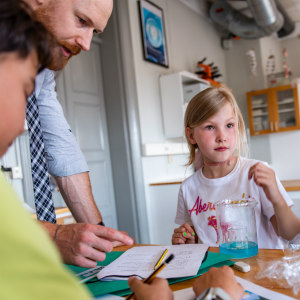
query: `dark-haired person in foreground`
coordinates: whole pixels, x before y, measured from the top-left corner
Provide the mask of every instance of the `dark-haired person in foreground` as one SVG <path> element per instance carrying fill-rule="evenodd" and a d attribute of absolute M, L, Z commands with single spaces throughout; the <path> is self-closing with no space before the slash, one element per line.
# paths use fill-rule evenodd
<path fill-rule="evenodd" d="M 1 243 L 0 252 L 0 299 L 90 299 L 91 295 L 63 266 L 59 255 L 48 235 L 22 206 L 3 174 L 0 171 L 0 239 Z M 38 69 L 51 63 L 52 57 L 50 50 L 54 45 L 54 41 L 42 24 L 31 18 L 31 11 L 23 2 L 14 0 L 0 0 L 0 7 L 0 135 L 0 158 L 4 154 L 13 141 L 24 129 L 26 99 L 34 91 L 35 79 Z"/>

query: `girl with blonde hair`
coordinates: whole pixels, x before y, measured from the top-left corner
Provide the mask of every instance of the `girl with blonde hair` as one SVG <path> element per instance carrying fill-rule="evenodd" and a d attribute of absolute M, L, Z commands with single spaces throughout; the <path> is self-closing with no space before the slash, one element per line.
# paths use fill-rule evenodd
<path fill-rule="evenodd" d="M 186 137 L 190 151 L 190 155 L 188 165 L 193 164 L 198 155 L 199 169 L 182 183 L 179 191 L 177 213 L 175 223 L 182 226 L 175 229 L 172 238 L 172 244 L 179 244 L 200 242 L 214 246 L 218 245 L 217 223 L 216 218 L 215 203 L 220 200 L 227 199 L 241 199 L 255 198 L 258 203 L 255 209 L 258 244 L 258 248 L 281 248 L 282 244 L 279 237 L 289 240 L 293 239 L 300 230 L 300 220 L 295 216 L 290 207 L 293 203 L 273 171 L 266 163 L 241 156 L 247 152 L 247 145 L 243 118 L 234 96 L 229 88 L 221 86 L 219 87 L 211 87 L 197 94 L 190 102 L 186 110 L 184 123 Z"/>

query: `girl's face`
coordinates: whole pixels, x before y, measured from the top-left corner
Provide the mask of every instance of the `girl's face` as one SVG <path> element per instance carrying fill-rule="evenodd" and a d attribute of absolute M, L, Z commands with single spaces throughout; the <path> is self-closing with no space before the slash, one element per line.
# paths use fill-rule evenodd
<path fill-rule="evenodd" d="M 37 56 L 35 52 L 32 52 L 26 59 L 19 58 L 16 53 L 1 54 L 0 57 L 0 130 L 0 157 L 5 153 L 16 137 L 24 131 L 25 110 L 26 100 L 27 98 L 33 91 L 35 83 L 35 77 L 37 72 L 38 62 Z"/>
<path fill-rule="evenodd" d="M 188 128 L 186 129 L 189 140 L 192 144 L 197 144 L 200 151 L 202 155 L 204 162 L 209 163 L 220 163 L 230 159 L 234 153 L 237 143 L 237 123 L 231 104 L 227 102 L 217 113 L 200 125 L 192 129 Z"/>

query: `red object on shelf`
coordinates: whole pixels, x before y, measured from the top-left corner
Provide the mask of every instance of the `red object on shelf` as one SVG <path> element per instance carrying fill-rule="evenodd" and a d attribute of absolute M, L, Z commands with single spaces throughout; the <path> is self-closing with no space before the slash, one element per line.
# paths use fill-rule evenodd
<path fill-rule="evenodd" d="M 213 85 L 220 85 L 220 83 L 219 82 L 212 79 L 211 66 L 202 63 L 198 63 L 198 67 L 199 71 L 197 72 L 201 77 L 202 78 L 209 82 Z"/>

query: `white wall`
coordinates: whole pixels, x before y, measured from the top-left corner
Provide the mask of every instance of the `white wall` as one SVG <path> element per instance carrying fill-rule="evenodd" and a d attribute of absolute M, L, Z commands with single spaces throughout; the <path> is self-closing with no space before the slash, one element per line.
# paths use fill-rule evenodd
<path fill-rule="evenodd" d="M 148 62 L 143 59 L 143 51 L 137 1 L 129 1 L 131 29 L 133 42 L 133 52 L 135 64 L 138 98 L 139 111 L 142 143 L 161 142 L 165 140 L 163 132 L 162 117 L 159 87 L 159 75 L 185 70 L 194 72 L 196 67 L 197 61 L 206 56 L 208 62 L 214 61 L 217 66 L 219 66 L 221 73 L 225 75 L 225 57 L 224 52 L 221 48 L 219 38 L 216 32 L 208 21 L 177 0 L 157 0 L 153 2 L 163 9 L 165 20 L 169 62 L 170 67 L 168 69 Z"/>
<path fill-rule="evenodd" d="M 248 122 L 248 115 L 246 97 L 246 92 L 253 90 L 257 90 L 267 88 L 266 72 L 266 66 L 267 58 L 271 53 L 275 55 L 276 63 L 275 73 L 283 71 L 282 66 L 282 53 L 283 47 L 286 47 L 288 52 L 288 63 L 296 77 L 299 77 L 300 55 L 300 42 L 298 38 L 286 39 L 282 41 L 273 36 L 255 40 L 239 40 L 234 42 L 232 48 L 226 52 L 226 66 L 228 77 L 228 85 L 233 88 L 236 97 L 245 120 L 246 126 L 249 127 Z M 269 162 L 275 170 L 281 180 L 296 179 L 300 179 L 300 130 L 290 132 L 256 136 L 251 136 L 249 141 L 250 149 L 250 156 L 257 159 Z M 248 62 L 244 52 L 250 49 L 254 49 L 256 53 L 258 74 L 255 80 L 251 79 Z"/>
<path fill-rule="evenodd" d="M 271 164 L 278 176 L 282 180 L 289 180 L 300 179 L 300 130 L 294 131 L 277 133 L 270 135 L 270 148 L 272 149 L 271 154 Z"/>
<path fill-rule="evenodd" d="M 270 154 L 271 156 L 272 165 L 281 179 L 283 180 L 296 179 L 300 179 L 300 130 L 270 135 L 270 147 L 272 150 Z M 300 78 L 300 40 L 297 36 L 292 38 L 286 38 L 283 40 L 277 40 L 282 55 L 283 48 L 286 48 L 288 53 L 287 63 L 292 73 L 293 78 Z"/>
<path fill-rule="evenodd" d="M 300 39 L 298 38 L 293 38 L 291 39 L 287 39 L 281 42 L 282 48 L 286 47 L 286 48 L 288 52 L 287 62 L 290 69 L 294 78 L 299 78 L 300 76 L 300 58 L 299 60 L 300 53 L 299 55 L 300 47 Z"/>
<path fill-rule="evenodd" d="M 259 40 L 247 40 L 242 39 L 233 41 L 233 47 L 225 51 L 226 59 L 226 68 L 228 76 L 227 84 L 232 88 L 240 108 L 245 121 L 246 127 L 249 128 L 247 104 L 246 96 L 246 92 L 253 90 L 264 89 L 264 81 L 262 63 L 260 52 L 260 44 Z M 270 149 L 269 138 L 268 134 L 263 136 L 252 137 L 248 140 L 250 151 L 250 156 L 260 160 L 270 162 Z M 250 49 L 254 50 L 256 54 L 257 68 L 257 77 L 251 77 L 249 62 L 246 53 Z"/>
<path fill-rule="evenodd" d="M 272 134 L 268 135 L 270 149 L 270 162 L 272 166 L 281 180 L 298 179 L 300 178 L 300 130 Z M 260 40 L 261 53 L 263 66 L 266 66 L 266 58 L 271 52 L 275 55 L 276 61 L 276 67 L 275 72 L 283 72 L 283 48 L 286 48 L 288 53 L 288 64 L 293 72 L 293 77 L 299 77 L 300 55 L 300 41 L 298 38 L 286 39 L 282 41 L 272 36 L 261 39 Z"/>
<path fill-rule="evenodd" d="M 277 38 L 272 35 L 273 36 L 270 36 L 259 39 L 260 46 L 261 64 L 262 68 L 262 73 L 264 80 L 264 86 L 268 88 L 267 77 L 266 69 L 267 61 L 270 54 L 274 55 L 275 59 L 275 73 L 280 72 L 282 72 L 282 49 L 281 44 Z"/>

